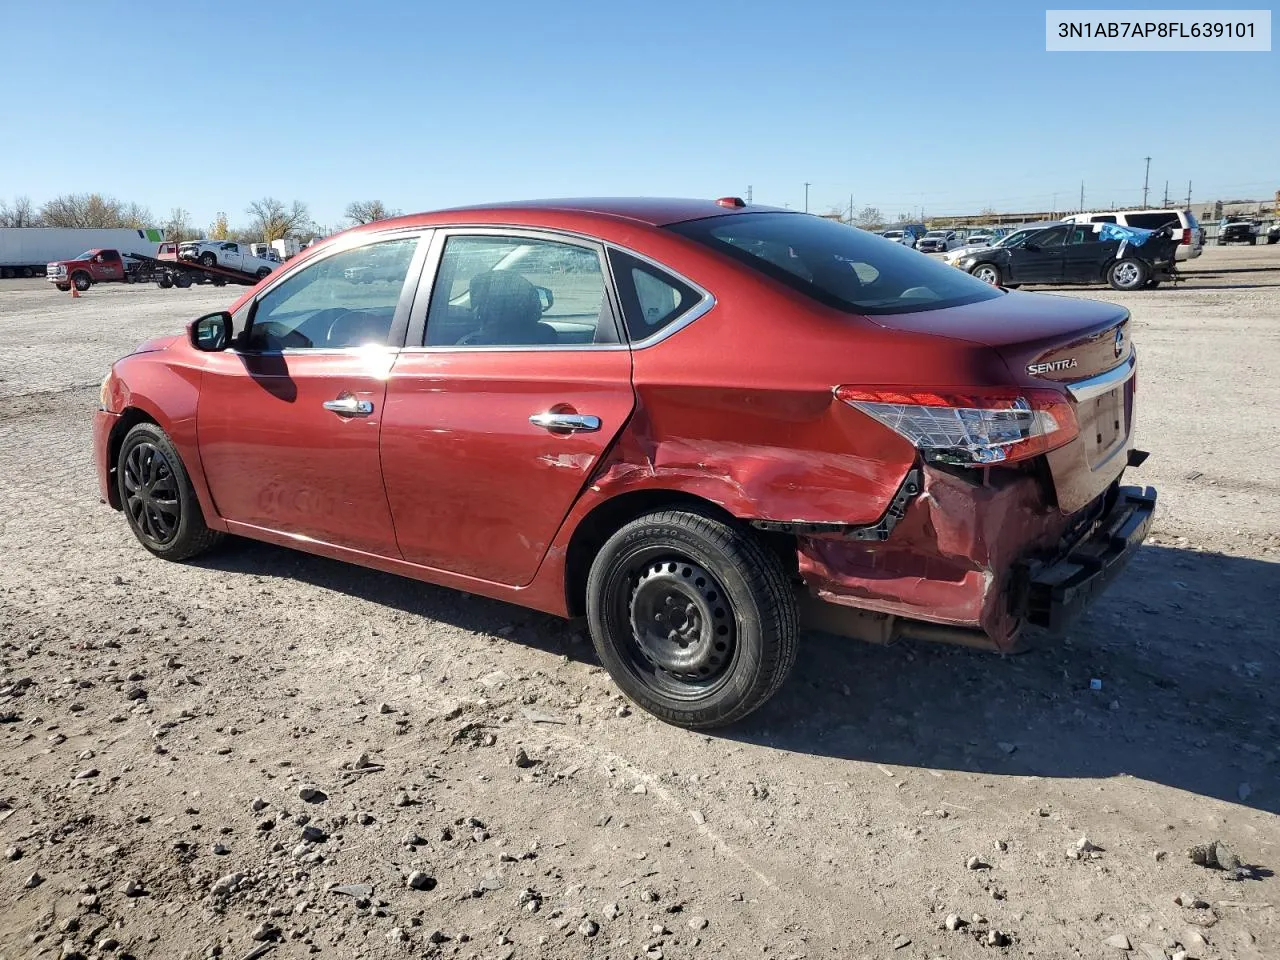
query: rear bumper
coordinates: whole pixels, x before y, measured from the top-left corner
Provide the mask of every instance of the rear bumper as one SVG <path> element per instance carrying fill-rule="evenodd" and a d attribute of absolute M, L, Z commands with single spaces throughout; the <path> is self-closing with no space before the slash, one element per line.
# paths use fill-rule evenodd
<path fill-rule="evenodd" d="M 115 492 L 113 480 L 113 473 L 109 459 L 111 434 L 120 419 L 120 415 L 101 410 L 94 414 L 92 427 L 93 459 L 98 481 L 99 494 L 101 501 L 119 509 L 119 504 Z"/>
<path fill-rule="evenodd" d="M 1057 633 L 1069 625 L 1084 609 L 1128 564 L 1148 535 L 1153 521 L 1157 496 L 1153 488 L 1121 487 L 1111 508 L 1098 522 L 1093 532 L 1056 559 L 1024 561 L 1016 567 L 1012 587 L 1014 611 L 1032 625 Z"/>
<path fill-rule="evenodd" d="M 844 537 L 799 537 L 799 569 L 812 597 L 825 604 L 880 617 L 883 637 L 924 635 L 911 625 L 923 622 L 948 629 L 930 637 L 1006 651 L 1015 647 L 1020 630 L 1026 623 L 1057 631 L 1072 620 L 1125 567 L 1149 532 L 1156 496 L 1154 491 L 1116 485 L 1080 511 L 1067 516 L 1049 504 L 1037 479 L 1023 475 L 994 486 L 973 485 L 926 467 L 922 492 L 908 505 L 895 529 L 880 543 L 853 542 Z M 835 618 L 816 616 L 809 620 L 823 629 L 863 636 L 832 625 Z"/>

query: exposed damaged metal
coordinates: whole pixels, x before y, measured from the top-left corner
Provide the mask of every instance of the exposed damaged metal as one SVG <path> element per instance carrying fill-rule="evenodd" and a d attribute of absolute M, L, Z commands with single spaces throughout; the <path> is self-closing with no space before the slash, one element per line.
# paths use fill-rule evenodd
<path fill-rule="evenodd" d="M 753 520 L 752 525 L 759 530 L 815 536 L 832 535 L 844 537 L 852 540 L 886 542 L 894 528 L 905 516 L 908 503 L 920 492 L 920 470 L 916 468 L 910 470 L 895 494 L 881 519 L 875 524 L 862 526 L 834 523 L 818 523 L 799 521 L 792 522 L 764 520 Z"/>

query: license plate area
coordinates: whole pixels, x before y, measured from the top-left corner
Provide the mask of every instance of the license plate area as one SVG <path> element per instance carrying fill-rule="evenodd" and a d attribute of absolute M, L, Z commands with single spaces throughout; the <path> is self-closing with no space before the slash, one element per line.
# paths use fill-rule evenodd
<path fill-rule="evenodd" d="M 1078 404 L 1076 412 L 1080 422 L 1081 436 L 1085 440 L 1086 456 L 1090 467 L 1094 467 L 1106 461 L 1119 449 L 1123 447 L 1128 437 L 1130 396 L 1129 384 L 1125 383 L 1105 394 Z"/>

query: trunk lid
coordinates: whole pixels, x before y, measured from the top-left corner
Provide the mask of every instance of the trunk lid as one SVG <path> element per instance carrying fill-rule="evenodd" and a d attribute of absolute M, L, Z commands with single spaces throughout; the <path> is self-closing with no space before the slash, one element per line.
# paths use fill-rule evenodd
<path fill-rule="evenodd" d="M 1097 301 L 1047 295 L 1012 292 L 996 299 L 943 310 L 868 318 L 882 326 L 976 342 L 992 347 L 1004 359 L 1014 385 L 1067 388 L 1079 426 L 1079 437 L 1046 455 L 1059 508 L 1065 513 L 1075 513 L 1101 494 L 1123 473 L 1132 436 L 1134 381 L 1128 374 L 1134 360 L 1128 311 L 1120 306 Z"/>

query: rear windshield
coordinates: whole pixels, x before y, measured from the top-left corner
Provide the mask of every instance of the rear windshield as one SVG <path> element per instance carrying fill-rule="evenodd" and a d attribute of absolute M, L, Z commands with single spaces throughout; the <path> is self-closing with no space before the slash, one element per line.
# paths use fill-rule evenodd
<path fill-rule="evenodd" d="M 667 228 L 716 250 L 830 307 L 867 315 L 913 313 L 989 300 L 1003 295 L 999 290 L 945 263 L 868 232 L 822 218 L 800 214 L 760 213 L 717 217 L 675 224 Z"/>

